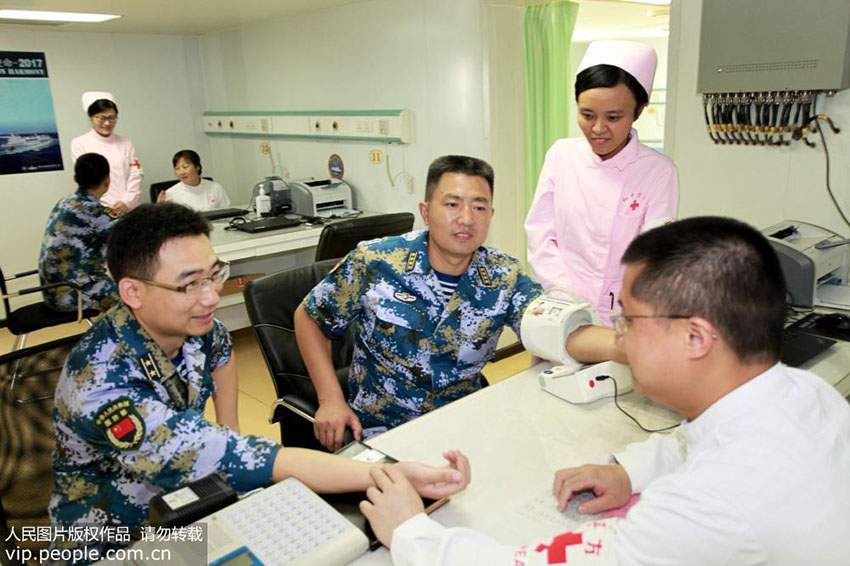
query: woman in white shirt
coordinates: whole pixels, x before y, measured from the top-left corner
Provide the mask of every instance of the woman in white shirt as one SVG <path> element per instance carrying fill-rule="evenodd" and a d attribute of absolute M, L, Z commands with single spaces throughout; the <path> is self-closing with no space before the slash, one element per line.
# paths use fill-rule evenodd
<path fill-rule="evenodd" d="M 175 202 L 186 206 L 200 212 L 229 207 L 231 203 L 229 198 L 221 185 L 215 182 L 201 177 L 202 169 L 199 155 L 194 150 L 181 150 L 176 153 L 172 160 L 175 173 L 180 182 L 160 193 L 157 198 L 157 202 Z"/>

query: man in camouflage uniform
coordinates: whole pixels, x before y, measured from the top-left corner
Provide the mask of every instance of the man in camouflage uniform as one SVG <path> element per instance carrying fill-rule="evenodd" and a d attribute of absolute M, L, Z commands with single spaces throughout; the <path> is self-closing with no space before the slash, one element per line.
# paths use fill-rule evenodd
<path fill-rule="evenodd" d="M 317 439 L 332 450 L 340 446 L 345 426 L 350 426 L 358 439 L 365 426 L 367 436 L 398 425 L 479 389 L 481 368 L 493 357 L 503 326 L 510 325 L 519 336 L 520 321 L 527 305 L 541 293 L 541 287 L 522 272 L 521 262 L 496 249 L 483 247 L 492 213 L 493 169 L 482 160 L 463 156 L 444 156 L 434 161 L 429 168 L 425 200 L 419 211 L 429 229 L 360 244 L 308 295 L 296 313 L 296 334 L 301 352 L 317 390 L 320 405 L 314 427 Z M 349 379 L 350 398 L 346 400 L 337 382 L 325 341 L 343 335 L 354 322 L 356 341 Z"/>
<path fill-rule="evenodd" d="M 50 517 L 55 524 L 140 525 L 146 521 L 150 497 L 216 473 L 238 491 L 245 492 L 294 475 L 316 491 L 361 491 L 373 484 L 370 474 L 371 465 L 315 451 L 283 448 L 267 438 L 239 434 L 236 410 L 237 380 L 230 335 L 214 315 L 221 289 L 230 269 L 213 252 L 207 222 L 196 212 L 177 204 L 145 204 L 125 215 L 115 226 L 108 245 L 108 267 L 117 282 L 122 303 L 108 311 L 82 338 L 66 362 L 56 390 L 54 420 L 56 443 L 53 466 L 55 486 L 50 505 Z M 468 462 L 460 452 L 447 455 L 450 467 L 436 468 L 402 462 L 400 469 L 425 497 L 443 496 L 464 488 L 469 478 Z M 218 425 L 203 419 L 204 405 L 212 395 Z"/>
<path fill-rule="evenodd" d="M 58 202 L 52 211 L 47 224 L 40 253 L 39 274 L 42 285 L 65 282 L 75 283 L 81 288 L 83 309 L 94 308 L 104 311 L 117 302 L 118 296 L 116 285 L 106 271 L 106 248 L 108 236 L 114 222 L 114 217 L 98 200 L 109 188 L 109 164 L 103 156 L 93 153 L 83 154 L 76 162 L 74 169 L 78 189 Z M 78 291 L 70 286 L 59 286 L 43 291 L 45 302 L 54 309 L 65 311 L 76 311 L 78 303 Z"/>

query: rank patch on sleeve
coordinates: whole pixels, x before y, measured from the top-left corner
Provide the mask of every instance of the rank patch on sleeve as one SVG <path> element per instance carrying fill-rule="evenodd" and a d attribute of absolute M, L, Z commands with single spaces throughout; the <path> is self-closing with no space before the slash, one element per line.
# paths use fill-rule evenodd
<path fill-rule="evenodd" d="M 406 262 L 405 271 L 408 272 L 412 271 L 415 267 L 418 255 L 418 252 L 411 252 L 408 256 Z"/>
<path fill-rule="evenodd" d="M 477 268 L 479 276 L 483 285 L 487 287 L 492 287 L 492 281 L 489 274 L 484 266 L 479 264 Z"/>
<path fill-rule="evenodd" d="M 100 408 L 94 419 L 95 426 L 103 433 L 109 444 L 118 449 L 124 451 L 137 449 L 143 440 L 145 433 L 145 426 L 144 421 L 130 399 L 126 397 L 121 397 Z"/>
<path fill-rule="evenodd" d="M 138 359 L 142 369 L 150 381 L 160 380 L 162 377 L 157 364 L 152 353 L 149 352 L 139 358 Z"/>

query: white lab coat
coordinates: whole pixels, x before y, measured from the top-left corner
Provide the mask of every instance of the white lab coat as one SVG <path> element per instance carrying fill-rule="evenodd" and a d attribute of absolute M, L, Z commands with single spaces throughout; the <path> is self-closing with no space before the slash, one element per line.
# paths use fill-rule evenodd
<path fill-rule="evenodd" d="M 575 532 L 583 535 L 582 543 L 567 547 L 566 562 L 548 561 L 552 540 L 518 547 L 502 545 L 469 529 L 446 529 L 420 515 L 401 525 L 393 534 L 392 553 L 395 565 L 500 565 L 562 564 L 725 565 L 762 564 L 779 565 L 845 565 L 850 563 L 850 405 L 828 384 L 812 373 L 777 365 L 724 396 L 692 422 L 686 423 L 675 434 L 655 435 L 615 456 L 628 472 L 635 492 L 643 491 L 640 500 L 623 520 L 606 519 L 604 529 L 589 522 Z M 588 541 L 603 543 L 599 554 L 586 553 Z"/>

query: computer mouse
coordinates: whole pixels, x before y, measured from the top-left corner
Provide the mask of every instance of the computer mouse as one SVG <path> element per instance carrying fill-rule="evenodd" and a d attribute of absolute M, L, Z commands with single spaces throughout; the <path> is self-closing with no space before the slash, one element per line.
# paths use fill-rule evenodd
<path fill-rule="evenodd" d="M 830 313 L 819 316 L 820 317 L 816 320 L 815 327 L 823 329 L 842 330 L 846 330 L 850 331 L 850 316 L 839 313 Z"/>

